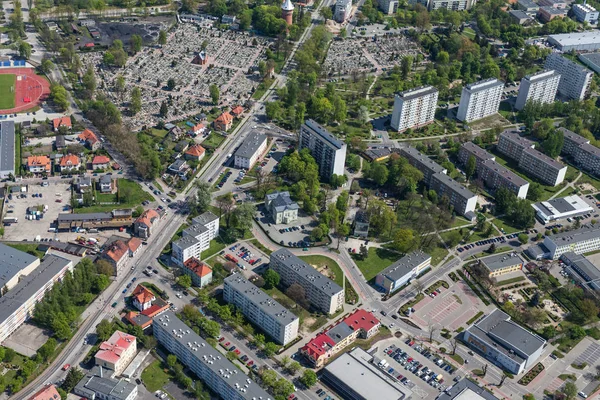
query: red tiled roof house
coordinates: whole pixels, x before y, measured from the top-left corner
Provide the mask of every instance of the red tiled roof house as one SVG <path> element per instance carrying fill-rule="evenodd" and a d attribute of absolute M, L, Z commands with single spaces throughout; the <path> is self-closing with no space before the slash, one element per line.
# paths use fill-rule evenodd
<path fill-rule="evenodd" d="M 61 126 L 63 126 L 70 130 L 72 129 L 71 118 L 68 116 L 62 116 L 64 117 L 57 118 L 52 121 L 54 131 L 57 132 Z"/>
<path fill-rule="evenodd" d="M 213 121 L 214 128 L 217 130 L 227 132 L 231 127 L 234 119 L 232 115 L 228 112 L 224 112 L 218 117 Z"/>
<path fill-rule="evenodd" d="M 68 155 L 63 156 L 60 161 L 60 171 L 62 172 L 67 171 L 78 170 L 81 166 L 81 162 L 79 157 L 75 155 L 71 154 L 66 154 Z"/>
<path fill-rule="evenodd" d="M 197 287 L 202 287 L 209 284 L 212 280 L 212 269 L 207 265 L 197 259 L 193 257 L 184 262 L 182 270 L 185 274 L 190 276 L 192 280 L 193 285 Z"/>
<path fill-rule="evenodd" d="M 153 224 L 157 222 L 160 217 L 158 213 L 153 209 L 148 209 L 138 217 L 134 223 L 134 232 L 139 238 L 147 239 L 151 234 Z"/>
<path fill-rule="evenodd" d="M 184 157 L 188 160 L 194 160 L 199 161 L 203 158 L 205 154 L 205 150 L 202 146 L 198 144 L 193 144 L 195 145 L 190 146 L 186 152 L 184 153 Z"/>

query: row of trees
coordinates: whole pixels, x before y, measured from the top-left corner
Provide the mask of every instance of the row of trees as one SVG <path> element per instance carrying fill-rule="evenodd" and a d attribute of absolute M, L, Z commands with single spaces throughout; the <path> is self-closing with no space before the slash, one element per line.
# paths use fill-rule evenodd
<path fill-rule="evenodd" d="M 512 225 L 521 229 L 525 229 L 533 227 L 535 223 L 535 211 L 531 206 L 531 202 L 526 199 L 518 199 L 515 194 L 506 188 L 500 188 L 495 192 L 496 206 L 496 214 L 505 214 L 505 219 Z"/>

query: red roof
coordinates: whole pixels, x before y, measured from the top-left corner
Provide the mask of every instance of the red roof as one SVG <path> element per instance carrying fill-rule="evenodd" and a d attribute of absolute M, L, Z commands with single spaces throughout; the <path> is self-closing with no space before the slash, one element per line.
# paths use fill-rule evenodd
<path fill-rule="evenodd" d="M 107 157 L 102 155 L 98 155 L 93 158 L 92 163 L 93 165 L 98 164 L 108 164 L 110 161 L 111 160 Z"/>
<path fill-rule="evenodd" d="M 202 277 L 206 276 L 211 273 L 212 273 L 212 269 L 197 259 L 193 257 L 184 262 L 184 266 L 193 273 L 202 278 Z"/>
<path fill-rule="evenodd" d="M 361 329 L 368 332 L 374 327 L 380 324 L 380 321 L 371 313 L 362 309 L 358 309 L 352 314 L 347 317 L 343 320 L 347 325 L 355 331 Z"/>
<path fill-rule="evenodd" d="M 136 288 L 134 290 L 132 294 L 132 298 L 133 297 L 141 304 L 142 304 L 153 301 L 155 299 L 155 295 L 150 290 L 143 286 L 138 284 Z"/>
<path fill-rule="evenodd" d="M 191 128 L 192 133 L 193 132 L 197 132 L 201 130 L 205 129 L 205 124 L 203 123 L 198 123 L 198 124 Z"/>
<path fill-rule="evenodd" d="M 128 252 L 129 248 L 124 242 L 120 240 L 116 240 L 106 249 L 104 254 L 111 259 L 116 263 L 120 261 Z"/>
<path fill-rule="evenodd" d="M 115 331 L 109 339 L 101 344 L 98 351 L 95 356 L 96 358 L 107 362 L 114 363 L 118 362 L 120 357 L 130 346 L 135 344 L 136 337 L 120 331 Z"/>
<path fill-rule="evenodd" d="M 215 122 L 219 122 L 224 124 L 228 124 L 232 122 L 233 121 L 233 117 L 229 112 L 225 112 L 220 115 L 220 116 L 216 118 Z"/>
<path fill-rule="evenodd" d="M 78 138 L 82 141 L 87 141 L 91 143 L 94 143 L 98 141 L 98 139 L 95 133 L 88 129 L 85 129 L 82 133 L 78 135 Z"/>
<path fill-rule="evenodd" d="M 205 153 L 205 149 L 200 145 L 199 144 L 194 144 L 184 153 L 195 157 L 201 157 Z"/>
<path fill-rule="evenodd" d="M 61 166 L 75 166 L 80 164 L 80 160 L 78 156 L 71 154 L 67 154 L 61 158 L 60 163 Z"/>
<path fill-rule="evenodd" d="M 146 316 L 150 318 L 152 318 L 164 311 L 168 309 L 170 306 L 169 304 L 163 301 L 158 301 L 154 303 L 153 304 L 153 305 L 147 309 L 141 312 L 141 314 Z"/>
<path fill-rule="evenodd" d="M 31 156 L 27 157 L 27 166 L 31 167 L 32 166 L 41 166 L 45 167 L 46 171 L 50 171 L 51 162 L 49 157 L 47 156 L 42 155 L 40 156 Z"/>
<path fill-rule="evenodd" d="M 136 221 L 136 223 L 140 223 L 145 225 L 149 227 L 152 226 L 153 221 L 159 217 L 158 213 L 153 209 L 148 209 L 141 214 Z"/>
<path fill-rule="evenodd" d="M 320 333 L 303 347 L 302 350 L 311 357 L 316 360 L 327 353 L 329 350 L 335 346 L 335 342 L 325 333 Z"/>
<path fill-rule="evenodd" d="M 139 326 L 143 329 L 144 329 L 152 324 L 152 319 L 148 317 L 137 312 L 131 311 L 130 312 L 126 314 L 125 318 L 133 325 L 135 326 Z"/>
<path fill-rule="evenodd" d="M 234 108 L 233 108 L 231 112 L 236 116 L 238 116 L 244 112 L 244 108 L 238 105 Z"/>
<path fill-rule="evenodd" d="M 72 126 L 71 122 L 71 118 L 69 116 L 65 116 L 63 117 L 57 118 L 52 121 L 53 122 L 53 126 L 55 130 L 59 128 L 61 126 L 71 127 Z"/>
<path fill-rule="evenodd" d="M 87 43 L 83 46 L 86 47 L 94 47 L 94 43 Z"/>
<path fill-rule="evenodd" d="M 138 238 L 137 237 L 133 237 L 128 240 L 127 244 L 131 252 L 135 252 L 141 245 L 142 241 Z"/>
<path fill-rule="evenodd" d="M 59 400 L 61 399 L 60 395 L 57 391 L 56 386 L 51 384 L 47 386 L 46 386 L 40 390 L 30 397 L 29 396 L 28 400 Z"/>

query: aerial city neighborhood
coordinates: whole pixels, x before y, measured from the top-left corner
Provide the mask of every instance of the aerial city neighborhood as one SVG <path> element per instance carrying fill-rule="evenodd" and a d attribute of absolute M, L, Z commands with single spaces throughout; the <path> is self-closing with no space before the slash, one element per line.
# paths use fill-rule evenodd
<path fill-rule="evenodd" d="M 550 0 L 306 0 L 96 1 L 4 0 L 0 9 L 0 400 L 132 400 L 136 399 L 315 400 L 469 400 L 600 399 L 600 41 L 598 0 Z"/>

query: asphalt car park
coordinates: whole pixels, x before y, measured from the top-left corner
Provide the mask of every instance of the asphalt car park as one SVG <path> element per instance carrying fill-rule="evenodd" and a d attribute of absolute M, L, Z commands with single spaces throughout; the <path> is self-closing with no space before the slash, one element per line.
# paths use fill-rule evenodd
<path fill-rule="evenodd" d="M 239 268 L 245 271 L 250 271 L 261 266 L 262 265 L 269 262 L 269 258 L 259 251 L 253 246 L 247 242 L 240 242 L 230 246 L 224 250 L 223 258 L 228 261 L 235 263 Z"/>
<path fill-rule="evenodd" d="M 281 245 L 289 247 L 296 247 L 307 248 L 311 246 L 310 239 L 310 234 L 312 230 L 318 223 L 312 217 L 307 215 L 300 209 L 298 213 L 298 219 L 288 224 L 274 224 L 271 216 L 264 207 L 260 207 L 255 218 L 272 240 Z"/>

